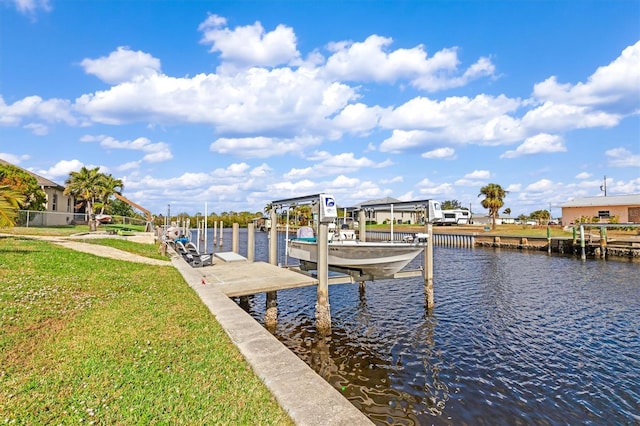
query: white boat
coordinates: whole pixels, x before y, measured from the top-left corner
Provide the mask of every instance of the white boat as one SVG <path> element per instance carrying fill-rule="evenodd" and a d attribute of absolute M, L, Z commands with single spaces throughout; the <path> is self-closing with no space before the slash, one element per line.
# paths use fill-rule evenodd
<path fill-rule="evenodd" d="M 366 275 L 376 278 L 391 277 L 401 270 L 424 250 L 424 237 L 416 239 L 413 243 L 369 242 L 361 242 L 352 238 L 347 232 L 346 238 L 332 239 L 328 244 L 328 254 L 327 261 L 330 269 L 342 272 L 357 272 L 361 275 Z M 318 252 L 318 245 L 314 238 L 302 237 L 288 240 L 288 255 L 293 258 L 300 259 L 302 270 L 312 270 L 317 268 Z M 339 237 L 346 232 L 342 230 Z"/>
<path fill-rule="evenodd" d="M 112 218 L 110 215 L 104 214 L 96 214 L 95 216 L 95 220 L 103 224 L 111 223 Z"/>

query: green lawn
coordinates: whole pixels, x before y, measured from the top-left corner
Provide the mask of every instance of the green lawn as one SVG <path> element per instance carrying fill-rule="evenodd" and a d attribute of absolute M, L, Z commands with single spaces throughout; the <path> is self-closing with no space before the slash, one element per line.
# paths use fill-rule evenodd
<path fill-rule="evenodd" d="M 261 381 L 255 375 L 214 318 L 174 268 L 145 265 L 102 258 L 56 246 L 45 242 L 12 237 L 0 238 L 0 422 L 17 424 L 293 424 Z"/>
<path fill-rule="evenodd" d="M 88 225 L 61 225 L 63 226 L 47 227 L 18 227 L 0 228 L 0 233 L 16 235 L 54 236 L 68 236 L 89 231 Z"/>

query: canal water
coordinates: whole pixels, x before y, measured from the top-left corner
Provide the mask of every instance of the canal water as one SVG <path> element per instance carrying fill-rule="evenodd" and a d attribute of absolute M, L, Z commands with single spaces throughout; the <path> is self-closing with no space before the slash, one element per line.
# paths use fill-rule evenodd
<path fill-rule="evenodd" d="M 315 329 L 315 287 L 278 291 L 278 323 L 274 335 L 337 389 L 377 425 L 421 425 L 640 424 L 640 263 L 579 259 L 536 252 L 489 249 L 466 249 L 435 246 L 434 251 L 435 309 L 426 311 L 422 278 L 368 282 L 362 292 L 357 284 L 335 285 L 329 287 L 332 333 L 327 337 L 318 336 Z M 265 295 L 257 295 L 238 302 L 259 322 L 263 324 Z M 268 245 L 266 233 L 256 233 L 256 260 L 268 260 Z M 241 233 L 240 254 L 246 253 L 246 236 Z M 222 249 L 231 250 L 230 237 Z"/>

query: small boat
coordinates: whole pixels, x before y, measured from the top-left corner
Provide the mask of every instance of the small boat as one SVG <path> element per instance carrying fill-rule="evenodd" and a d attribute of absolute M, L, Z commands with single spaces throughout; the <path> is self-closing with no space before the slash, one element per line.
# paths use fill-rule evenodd
<path fill-rule="evenodd" d="M 338 238 L 330 238 L 328 245 L 328 255 L 327 260 L 330 270 L 349 273 L 354 272 L 376 278 L 392 277 L 401 270 L 424 250 L 425 236 L 416 239 L 412 242 L 361 242 L 352 237 L 351 231 L 342 230 L 334 235 Z M 293 258 L 300 259 L 302 270 L 310 270 L 317 269 L 318 251 L 317 241 L 306 232 L 298 232 L 299 237 L 288 240 L 288 255 Z"/>
<path fill-rule="evenodd" d="M 112 218 L 110 215 L 104 214 L 96 214 L 95 216 L 95 220 L 102 224 L 112 223 L 111 222 Z"/>

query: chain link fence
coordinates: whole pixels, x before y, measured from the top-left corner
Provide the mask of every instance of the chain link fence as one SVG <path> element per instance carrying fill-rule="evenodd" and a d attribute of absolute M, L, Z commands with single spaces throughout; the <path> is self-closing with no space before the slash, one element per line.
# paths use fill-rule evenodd
<path fill-rule="evenodd" d="M 16 225 L 23 227 L 44 227 L 88 224 L 89 218 L 86 213 L 58 212 L 52 212 L 25 210 L 19 210 L 19 215 Z M 112 215 L 109 224 L 140 225 L 145 227 L 146 219 Z"/>

